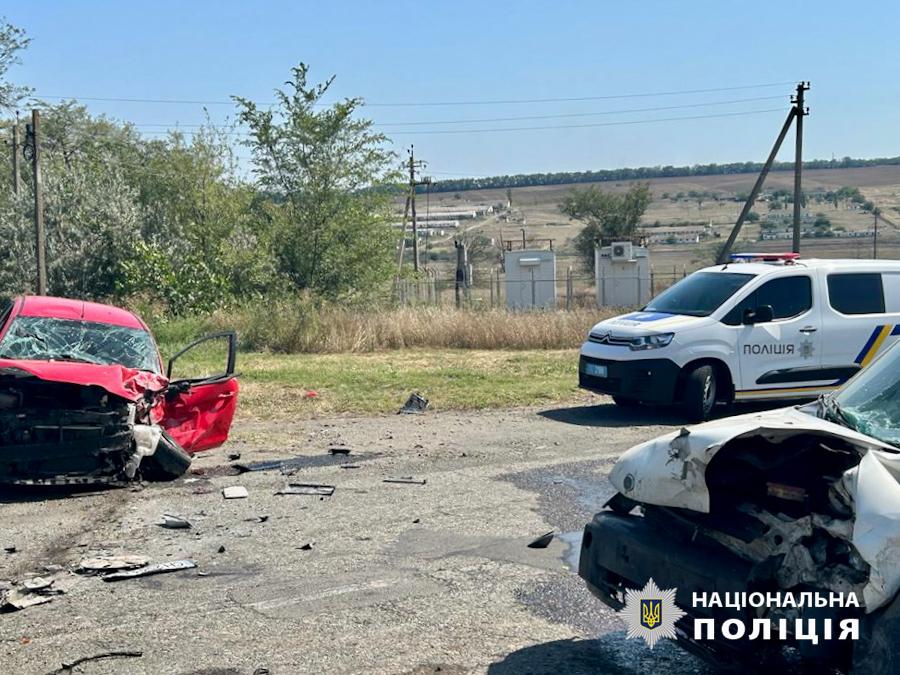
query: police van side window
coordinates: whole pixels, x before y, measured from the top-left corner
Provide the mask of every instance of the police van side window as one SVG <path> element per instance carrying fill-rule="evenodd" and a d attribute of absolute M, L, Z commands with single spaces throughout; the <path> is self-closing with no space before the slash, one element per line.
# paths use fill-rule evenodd
<path fill-rule="evenodd" d="M 885 312 L 885 304 L 882 277 L 880 273 L 846 273 L 828 275 L 827 280 L 829 302 L 832 308 L 838 312 L 847 315 L 870 314 L 879 314 Z"/>
<path fill-rule="evenodd" d="M 742 325 L 744 313 L 747 309 L 756 309 L 760 306 L 769 305 L 773 308 L 773 320 L 787 319 L 799 316 L 812 308 L 812 288 L 811 277 L 798 275 L 774 279 L 765 283 L 734 307 L 721 321 L 728 325 Z"/>

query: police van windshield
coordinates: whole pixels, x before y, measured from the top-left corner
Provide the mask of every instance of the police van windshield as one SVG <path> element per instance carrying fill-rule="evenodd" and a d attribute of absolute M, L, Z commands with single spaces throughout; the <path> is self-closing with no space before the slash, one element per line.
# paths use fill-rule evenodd
<path fill-rule="evenodd" d="M 678 282 L 655 298 L 645 307 L 644 311 L 704 317 L 709 315 L 717 309 L 755 276 L 751 274 L 724 272 L 696 272 Z"/>

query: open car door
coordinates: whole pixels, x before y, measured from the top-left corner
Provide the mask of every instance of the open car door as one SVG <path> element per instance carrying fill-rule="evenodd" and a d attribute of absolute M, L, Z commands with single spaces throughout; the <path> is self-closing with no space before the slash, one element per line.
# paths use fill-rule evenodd
<path fill-rule="evenodd" d="M 167 373 L 170 383 L 166 393 L 159 424 L 189 454 L 219 446 L 227 440 L 237 404 L 238 384 L 235 372 L 236 346 L 236 334 L 232 332 L 222 332 L 206 336 L 192 343 L 173 356 L 168 363 Z"/>

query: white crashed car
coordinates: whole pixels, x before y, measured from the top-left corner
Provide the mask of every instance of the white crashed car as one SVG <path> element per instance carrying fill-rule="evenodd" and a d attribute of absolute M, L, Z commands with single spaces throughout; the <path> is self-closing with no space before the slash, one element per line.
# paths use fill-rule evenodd
<path fill-rule="evenodd" d="M 900 673 L 900 350 L 895 345 L 836 392 L 803 406 L 737 416 L 685 428 L 627 450 L 609 475 L 617 493 L 585 529 L 578 572 L 592 592 L 605 603 L 620 610 L 626 604 L 626 589 L 642 589 L 651 577 L 660 589 L 677 588 L 676 605 L 687 614 L 677 622 L 678 644 L 721 663 L 776 666 L 786 659 L 852 673 Z M 771 640 L 751 639 L 751 626 L 778 625 L 783 618 L 788 632 L 776 631 Z M 845 619 L 858 627 L 858 637 L 835 630 Z M 722 637 L 723 622 L 748 627 Z M 779 605 L 788 595 L 817 601 Z M 714 594 L 731 600 L 729 607 L 706 601 Z M 790 628 L 811 620 L 816 622 L 801 635 Z M 746 603 L 753 593 L 767 602 Z M 701 622 L 704 629 L 715 628 L 713 635 L 696 630 Z M 826 635 L 825 620 L 835 633 Z M 840 594 L 848 602 L 832 602 Z M 807 632 L 818 631 L 814 641 Z"/>

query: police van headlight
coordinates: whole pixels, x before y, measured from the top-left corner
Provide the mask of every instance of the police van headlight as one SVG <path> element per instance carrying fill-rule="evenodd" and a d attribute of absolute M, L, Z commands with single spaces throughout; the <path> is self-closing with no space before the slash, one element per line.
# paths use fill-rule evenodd
<path fill-rule="evenodd" d="M 670 344 L 674 337 L 674 333 L 665 333 L 632 338 L 629 343 L 629 348 L 633 351 L 638 351 L 655 349 L 664 347 Z"/>

